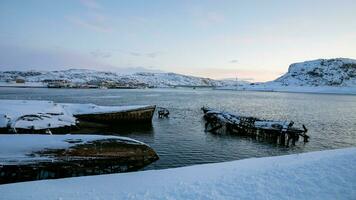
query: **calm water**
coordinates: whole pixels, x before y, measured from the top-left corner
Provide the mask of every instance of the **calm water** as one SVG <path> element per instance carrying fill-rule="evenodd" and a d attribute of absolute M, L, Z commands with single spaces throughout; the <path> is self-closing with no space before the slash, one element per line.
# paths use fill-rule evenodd
<path fill-rule="evenodd" d="M 176 167 L 204 163 L 219 162 L 254 157 L 258 157 L 296 153 L 328 149 L 356 146 L 356 96 L 346 95 L 313 94 L 264 92 L 247 92 L 184 89 L 158 89 L 136 90 L 109 90 L 79 89 L 50 89 L 0 88 L 0 99 L 23 99 L 52 100 L 57 102 L 80 103 L 94 103 L 100 105 L 154 104 L 162 107 L 166 107 L 171 111 L 170 119 L 158 119 L 156 114 L 151 125 L 146 126 L 116 127 L 105 130 L 81 130 L 87 132 L 102 134 L 114 134 L 131 137 L 142 141 L 154 147 L 161 159 L 145 169 Z M 310 142 L 305 144 L 299 142 L 296 146 L 288 148 L 280 147 L 264 142 L 258 142 L 248 138 L 224 135 L 220 136 L 204 132 L 204 123 L 202 119 L 202 113 L 200 109 L 203 106 L 208 106 L 223 110 L 269 119 L 289 119 L 301 124 L 305 124 L 309 130 Z"/>

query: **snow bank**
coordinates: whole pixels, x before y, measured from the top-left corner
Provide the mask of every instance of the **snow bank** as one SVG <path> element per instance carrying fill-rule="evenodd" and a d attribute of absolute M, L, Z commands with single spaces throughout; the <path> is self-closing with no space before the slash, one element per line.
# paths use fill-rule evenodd
<path fill-rule="evenodd" d="M 14 163 L 18 164 L 22 164 L 39 160 L 51 159 L 42 155 L 41 156 L 32 154 L 33 152 L 37 152 L 46 149 L 67 149 L 75 145 L 82 144 L 97 140 L 110 139 L 114 139 L 123 141 L 128 143 L 132 143 L 143 144 L 143 143 L 126 137 L 112 136 L 86 135 L 38 135 L 34 134 L 28 135 L 21 135 L 15 134 L 13 135 L 0 135 L 0 165 L 4 165 Z"/>
<path fill-rule="evenodd" d="M 342 149 L 283 156 L 248 159 L 222 163 L 199 165 L 172 169 L 145 171 L 129 173 L 51 180 L 1 185 L 0 190 L 3 199 L 11 200 L 20 199 L 35 199 L 39 200 L 60 199 L 324 199 L 356 199 L 356 148 Z"/>

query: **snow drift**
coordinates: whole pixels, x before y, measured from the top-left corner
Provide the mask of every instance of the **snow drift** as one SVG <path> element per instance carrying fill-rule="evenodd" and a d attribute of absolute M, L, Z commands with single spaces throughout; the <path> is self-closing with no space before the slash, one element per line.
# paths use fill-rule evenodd
<path fill-rule="evenodd" d="M 71 178 L 0 185 L 0 192 L 3 198 L 8 200 L 23 199 L 35 199 L 39 200 L 60 199 L 356 199 L 356 148 L 343 149 L 308 153 L 274 157 L 254 158 L 222 163 L 199 165 L 173 169 L 145 171 L 121 174 L 104 175 L 87 177 Z"/>

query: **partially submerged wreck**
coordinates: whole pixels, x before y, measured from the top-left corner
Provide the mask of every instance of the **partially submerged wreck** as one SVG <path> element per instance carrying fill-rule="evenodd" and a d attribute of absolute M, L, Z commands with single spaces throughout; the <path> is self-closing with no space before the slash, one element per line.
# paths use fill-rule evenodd
<path fill-rule="evenodd" d="M 80 121 L 100 123 L 109 124 L 119 123 L 136 122 L 140 122 L 142 123 L 147 122 L 151 122 L 156 106 L 154 105 L 149 105 L 117 106 L 98 106 L 94 104 L 61 104 L 64 108 L 69 111 Z"/>
<path fill-rule="evenodd" d="M 68 133 L 70 130 L 78 128 L 78 125 L 85 126 L 86 122 L 90 122 L 106 124 L 126 123 L 130 122 L 135 123 L 151 122 L 155 110 L 155 106 L 146 105 L 124 106 L 100 106 L 93 104 L 77 104 L 55 103 L 52 101 L 40 101 L 18 100 L 0 100 L 0 133 Z"/>
<path fill-rule="evenodd" d="M 137 170 L 157 160 L 158 156 L 152 148 L 141 142 L 125 137 L 90 135 L 30 135 L 8 134 L 6 135 L 0 135 L 0 184 L 23 181 L 58 178 L 88 175 L 105 174 L 110 173 L 125 172 Z"/>
<path fill-rule="evenodd" d="M 222 112 L 214 110 L 209 108 L 203 107 L 202 109 L 204 113 L 204 118 L 206 121 L 205 127 L 206 131 L 216 133 L 229 133 L 253 137 L 257 139 L 263 139 L 271 141 L 281 145 L 289 146 L 290 141 L 294 145 L 297 140 L 298 142 L 299 137 L 303 137 L 303 142 L 308 142 L 309 137 L 310 136 L 306 135 L 307 129 L 303 124 L 302 128 L 296 128 L 293 121 L 282 121 L 266 120 L 260 119 L 253 117 L 248 117 L 235 115 L 227 112 Z"/>

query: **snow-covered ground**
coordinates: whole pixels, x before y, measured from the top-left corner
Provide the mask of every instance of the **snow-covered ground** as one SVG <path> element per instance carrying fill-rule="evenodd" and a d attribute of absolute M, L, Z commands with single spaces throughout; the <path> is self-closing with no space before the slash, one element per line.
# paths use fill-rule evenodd
<path fill-rule="evenodd" d="M 119 83 L 125 85 L 125 84 L 134 85 L 144 84 L 150 87 L 157 87 L 161 88 L 177 86 L 223 86 L 230 83 L 232 81 L 213 80 L 213 79 L 190 76 L 173 73 L 156 73 L 144 72 L 129 74 L 120 74 L 112 72 L 107 72 L 83 69 L 69 69 L 71 70 L 51 71 L 6 71 L 0 72 L 0 86 L 13 85 L 5 82 L 6 81 L 13 80 L 20 77 L 30 83 L 37 83 L 48 80 L 65 80 L 75 84 L 98 84 L 101 82 L 114 82 Z"/>
<path fill-rule="evenodd" d="M 37 130 L 51 128 L 67 127 L 76 125 L 77 121 L 74 115 L 87 114 L 93 114 L 117 112 L 133 110 L 147 107 L 148 105 L 117 106 L 98 106 L 94 104 L 78 104 L 56 103 L 52 101 L 23 100 L 22 100 L 0 100 L 0 128 L 4 128 L 8 127 L 15 128 L 32 129 Z"/>
<path fill-rule="evenodd" d="M 323 200 L 328 199 L 356 199 L 356 148 L 341 149 L 282 156 L 275 157 L 255 158 L 221 163 L 198 165 L 172 169 L 144 171 L 128 173 L 50 180 L 0 185 L 1 198 L 5 200 L 30 199 L 42 200 L 75 199 L 101 199 L 105 200 L 112 199 L 319 199 Z"/>
<path fill-rule="evenodd" d="M 11 87 L 28 88 L 46 88 L 47 86 L 48 85 L 41 83 L 43 82 L 33 82 L 17 83 L 13 81 L 11 82 L 1 82 L 0 80 L 0 87 Z"/>
<path fill-rule="evenodd" d="M 290 86 L 288 85 L 297 86 L 328 86 L 351 87 L 356 87 L 356 60 L 344 58 L 336 58 L 334 59 L 320 59 L 296 63 L 290 65 L 287 73 L 282 76 L 274 81 L 274 82 L 284 86 Z"/>
<path fill-rule="evenodd" d="M 0 71 L 0 86 L 11 86 L 36 87 L 40 86 L 42 81 L 55 80 L 64 80 L 69 81 L 73 84 L 90 84 L 99 85 L 103 82 L 111 82 L 125 86 L 143 86 L 163 88 L 167 87 L 184 86 L 200 86 L 217 87 L 217 89 L 223 89 L 236 90 L 236 81 L 230 80 L 215 80 L 207 78 L 197 77 L 173 73 L 156 73 L 144 72 L 129 74 L 122 74 L 83 69 L 69 69 L 71 70 L 51 71 Z M 250 84 L 244 80 L 239 82 L 238 90 L 270 91 L 293 92 L 328 93 L 351 94 L 356 94 L 356 60 L 345 58 L 337 58 L 333 59 L 320 59 L 291 64 L 287 73 L 273 81 Z M 19 77 L 27 81 L 25 84 L 6 83 L 5 81 L 14 80 Z"/>
<path fill-rule="evenodd" d="M 30 134 L 32 135 L 24 134 L 17 134 L 9 135 L 0 135 L 0 165 L 13 164 L 23 164 L 40 160 L 51 160 L 54 158 L 50 158 L 43 155 L 34 155 L 33 152 L 37 152 L 42 150 L 57 149 L 67 149 L 75 145 L 85 144 L 86 143 L 97 140 L 112 139 L 119 140 L 127 143 L 131 143 L 144 144 L 144 143 L 126 137 L 112 136 L 86 135 L 42 135 Z"/>
<path fill-rule="evenodd" d="M 304 93 L 311 93 L 332 94 L 356 94 L 356 86 L 354 87 L 345 87 L 339 86 L 335 87 L 329 86 L 283 86 L 272 82 L 267 84 L 262 83 L 257 85 L 246 85 L 238 87 L 239 88 L 233 87 L 220 87 L 215 89 L 218 90 L 227 90 L 248 91 L 256 91 L 275 92 L 283 92 Z"/>

